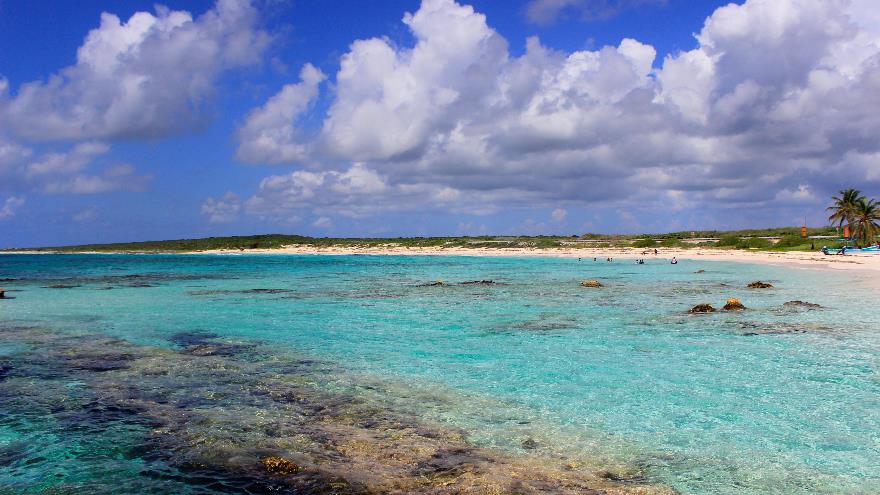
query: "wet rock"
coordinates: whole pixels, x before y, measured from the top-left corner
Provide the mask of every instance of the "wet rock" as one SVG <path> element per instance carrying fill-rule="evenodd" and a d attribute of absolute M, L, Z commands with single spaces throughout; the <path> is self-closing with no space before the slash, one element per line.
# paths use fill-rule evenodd
<path fill-rule="evenodd" d="M 789 301 L 783 304 L 784 307 L 793 308 L 820 309 L 822 306 L 818 304 L 797 300 Z"/>
<path fill-rule="evenodd" d="M 0 381 L 2 381 L 11 374 L 13 368 L 11 364 L 7 362 L 0 362 Z"/>
<path fill-rule="evenodd" d="M 192 331 L 190 332 L 180 332 L 169 337 L 169 341 L 180 346 L 187 346 L 203 344 L 210 342 L 213 339 L 219 338 L 219 335 L 210 332 L 202 331 Z"/>
<path fill-rule="evenodd" d="M 275 456 L 269 456 L 271 457 L 266 457 L 260 460 L 260 463 L 266 471 L 272 474 L 279 475 L 288 475 L 295 474 L 301 471 L 301 467 L 292 461 L 283 457 Z"/>
<path fill-rule="evenodd" d="M 799 323 L 784 323 L 778 322 L 774 323 L 752 322 L 741 322 L 740 327 L 746 331 L 741 334 L 745 336 L 772 335 L 797 334 L 807 333 L 808 330 L 813 331 L 828 331 L 829 329 L 820 325 L 807 325 Z"/>
<path fill-rule="evenodd" d="M 747 308 L 742 304 L 740 300 L 736 298 L 729 298 L 726 302 L 722 309 L 726 311 L 730 311 L 743 310 Z"/>
<path fill-rule="evenodd" d="M 168 340 L 183 347 L 180 353 L 193 356 L 224 356 L 228 357 L 237 355 L 253 348 L 253 345 L 249 345 L 230 343 L 214 340 L 219 339 L 219 335 L 213 333 L 196 331 L 198 332 L 182 332 L 174 335 Z"/>
<path fill-rule="evenodd" d="M 421 462 L 418 467 L 418 473 L 434 482 L 452 481 L 466 473 L 475 473 L 480 471 L 479 465 L 485 462 L 489 462 L 493 460 L 469 448 L 441 448 L 428 459 Z"/>
<path fill-rule="evenodd" d="M 773 284 L 767 283 L 760 281 L 754 281 L 756 282 L 749 283 L 746 288 L 755 289 L 773 288 Z"/>
<path fill-rule="evenodd" d="M 100 372 L 105 372 L 130 368 L 129 362 L 136 357 L 128 353 L 106 353 L 93 355 L 88 354 L 76 356 L 69 358 L 69 363 L 72 368 L 85 371 Z"/>
<path fill-rule="evenodd" d="M 52 285 L 46 286 L 43 288 L 60 289 L 67 289 L 76 288 L 80 287 L 80 285 L 70 284 L 54 284 Z"/>
<path fill-rule="evenodd" d="M 704 269 L 700 269 L 695 272 L 697 274 L 705 273 L 705 270 Z"/>
<path fill-rule="evenodd" d="M 419 287 L 426 287 L 443 286 L 448 285 L 442 280 L 439 280 L 435 281 L 419 285 Z"/>
<path fill-rule="evenodd" d="M 462 282 L 461 285 L 495 285 L 496 283 L 495 281 L 491 280 L 476 280 L 474 281 L 470 281 Z"/>
<path fill-rule="evenodd" d="M 194 356 L 233 356 L 246 350 L 246 346 L 243 346 L 234 344 L 212 343 L 205 343 L 186 347 L 181 353 Z"/>
<path fill-rule="evenodd" d="M 523 449 L 532 450 L 538 448 L 538 444 L 535 440 L 531 438 L 528 438 L 523 441 L 521 445 Z"/>
<path fill-rule="evenodd" d="M 581 282 L 581 286 L 591 288 L 598 288 L 603 287 L 603 285 L 600 281 L 593 279 L 589 279 Z"/>
<path fill-rule="evenodd" d="M 689 310 L 689 313 L 710 313 L 716 311 L 714 307 L 710 304 L 698 304 Z"/>
<path fill-rule="evenodd" d="M 596 472 L 596 476 L 600 478 L 621 483 L 644 483 L 648 480 L 644 476 L 638 475 L 629 475 L 615 472 L 608 470 L 601 470 Z"/>

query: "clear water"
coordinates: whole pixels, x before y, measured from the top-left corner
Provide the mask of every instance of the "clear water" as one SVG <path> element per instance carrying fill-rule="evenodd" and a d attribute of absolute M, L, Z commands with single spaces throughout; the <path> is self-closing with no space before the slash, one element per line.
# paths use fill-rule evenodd
<path fill-rule="evenodd" d="M 63 335 L 99 334 L 141 345 L 174 348 L 173 334 L 202 331 L 333 364 L 337 378 L 323 385 L 329 388 L 347 383 L 382 383 L 381 393 L 365 386 L 363 394 L 380 394 L 387 407 L 464 430 L 473 443 L 527 457 L 589 459 L 595 465 L 636 467 L 650 482 L 666 485 L 686 494 L 831 493 L 854 494 L 880 493 L 880 318 L 876 291 L 857 285 L 844 273 L 715 262 L 648 260 L 647 264 L 569 259 L 392 256 L 0 255 L 0 279 L 13 299 L 0 301 L 0 326 L 38 326 Z M 16 492 L 39 492 L 53 486 L 119 476 L 139 479 L 144 460 L 128 454 L 148 426 L 129 421 L 93 428 L 60 426 L 49 405 L 9 402 L 6 417 L 0 421 L 0 469 L 0 485 Z M 719 308 L 729 296 L 740 298 L 750 310 L 691 316 L 686 309 L 704 301 Z M 82 387 L 76 382 L 51 382 L 59 389 L 40 392 L 40 397 L 74 402 Z M 0 359 L 17 354 L 25 344 L 12 340 L 0 343 Z M 143 490 L 176 489 L 172 479 L 143 481 Z M 820 310 L 783 306 L 794 299 L 823 305 Z M 578 285 L 585 278 L 599 278 L 606 287 L 592 290 Z M 752 280 L 770 281 L 776 288 L 763 290 L 744 288 Z M 460 282 L 490 279 L 494 285 L 467 285 Z M 523 438 L 534 439 L 537 449 L 523 449 Z M 445 286 L 422 286 L 443 279 Z"/>

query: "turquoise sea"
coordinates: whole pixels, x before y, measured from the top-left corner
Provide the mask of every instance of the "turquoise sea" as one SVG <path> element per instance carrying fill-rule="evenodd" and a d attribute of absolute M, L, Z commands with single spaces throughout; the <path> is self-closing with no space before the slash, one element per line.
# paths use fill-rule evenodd
<path fill-rule="evenodd" d="M 483 493 L 481 477 L 515 492 L 580 492 L 577 483 L 593 480 L 621 490 L 671 489 L 683 494 L 880 494 L 880 314 L 877 291 L 857 284 L 848 273 L 720 262 L 650 259 L 643 266 L 627 260 L 491 257 L 247 255 L 0 255 L 0 285 L 9 291 L 0 304 L 0 493 L 301 493 L 460 492 Z M 720 308 L 729 296 L 741 299 L 746 311 L 691 315 L 687 309 L 702 302 Z M 293 460 L 286 472 L 273 471 L 260 462 L 269 455 Z M 504 474 L 541 478 L 505 486 Z M 746 289 L 754 279 L 773 283 L 771 289 Z M 580 280 L 601 279 L 603 288 L 581 288 Z M 785 304 L 794 300 L 820 305 Z"/>

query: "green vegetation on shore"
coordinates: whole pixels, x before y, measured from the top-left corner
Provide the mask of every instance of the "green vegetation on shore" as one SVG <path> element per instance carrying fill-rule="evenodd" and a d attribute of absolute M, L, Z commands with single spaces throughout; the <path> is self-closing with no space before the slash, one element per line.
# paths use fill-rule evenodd
<path fill-rule="evenodd" d="M 829 221 L 841 227 L 845 225 L 851 236 L 862 245 L 873 244 L 876 240 L 877 234 L 880 229 L 880 204 L 875 200 L 863 196 L 859 190 L 851 188 L 839 191 L 839 196 L 832 196 L 833 203 L 826 210 L 830 212 Z"/>
<path fill-rule="evenodd" d="M 822 246 L 837 247 L 843 243 L 837 242 L 837 230 L 833 227 L 814 228 L 808 229 L 808 236 L 824 236 L 819 239 L 802 239 L 800 226 L 732 231 L 695 231 L 660 234 L 638 234 L 616 235 L 588 234 L 577 236 L 507 236 L 439 237 L 366 238 L 323 238 L 278 234 L 203 238 L 104 244 L 93 244 L 70 246 L 30 248 L 26 250 L 53 252 L 185 252 L 224 249 L 234 250 L 269 249 L 292 245 L 318 247 L 375 247 L 388 246 L 411 247 L 489 247 L 493 248 L 614 247 L 663 248 L 710 247 L 732 249 L 803 250 L 817 249 Z M 25 250 L 21 249 L 11 249 L 6 251 Z"/>

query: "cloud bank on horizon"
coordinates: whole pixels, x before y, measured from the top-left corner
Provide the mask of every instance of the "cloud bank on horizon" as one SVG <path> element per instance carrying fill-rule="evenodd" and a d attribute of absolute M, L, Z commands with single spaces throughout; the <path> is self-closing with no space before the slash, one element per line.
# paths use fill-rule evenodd
<path fill-rule="evenodd" d="M 544 45 L 540 39 L 507 40 L 480 11 L 453 0 L 423 0 L 418 10 L 402 15 L 413 42 L 405 45 L 385 37 L 352 40 L 333 73 L 305 63 L 295 79 L 238 118 L 234 139 L 237 161 L 277 168 L 256 184 L 232 184 L 202 201 L 200 210 L 206 223 L 234 223 L 244 218 L 329 229 L 340 219 L 362 219 L 409 212 L 430 212 L 486 218 L 508 209 L 545 209 L 547 227 L 562 226 L 577 208 L 638 208 L 648 211 L 821 208 L 832 189 L 847 186 L 878 190 L 880 177 L 880 14 L 873 0 L 750 0 L 717 8 L 695 36 L 695 47 L 658 58 L 656 48 L 638 40 L 638 32 L 612 46 L 566 52 Z M 211 102 L 225 73 L 244 72 L 263 63 L 274 36 L 261 25 L 259 10 L 247 0 L 221 0 L 199 17 L 165 8 L 136 14 L 126 21 L 105 13 L 77 51 L 76 63 L 43 80 L 22 84 L 15 90 L 0 78 L 0 221 L 23 209 L 25 194 L 86 194 L 149 188 L 151 173 L 123 163 L 95 165 L 116 141 L 155 140 L 201 131 L 215 117 Z M 567 12 L 591 19 L 663 1 L 531 0 L 524 12 L 529 21 L 548 24 Z M 525 41 L 525 52 L 514 55 L 509 45 Z"/>

